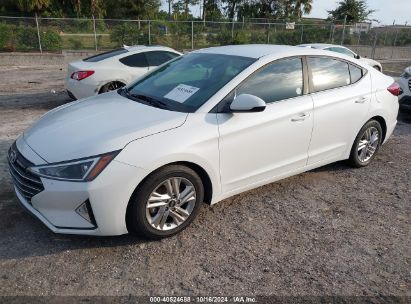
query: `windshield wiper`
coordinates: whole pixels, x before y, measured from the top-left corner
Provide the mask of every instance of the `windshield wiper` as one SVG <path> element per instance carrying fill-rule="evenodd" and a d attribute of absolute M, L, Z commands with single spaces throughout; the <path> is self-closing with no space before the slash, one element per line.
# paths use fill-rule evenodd
<path fill-rule="evenodd" d="M 168 109 L 169 108 L 167 104 L 161 101 L 151 97 L 145 95 L 137 94 L 130 94 L 128 91 L 125 93 L 134 98 L 142 100 L 148 103 L 153 106 L 164 109 Z"/>

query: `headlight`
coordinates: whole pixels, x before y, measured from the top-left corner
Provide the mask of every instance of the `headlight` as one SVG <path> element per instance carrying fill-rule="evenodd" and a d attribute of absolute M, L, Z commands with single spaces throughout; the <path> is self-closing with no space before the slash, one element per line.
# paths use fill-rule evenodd
<path fill-rule="evenodd" d="M 112 152 L 96 156 L 82 159 L 64 162 L 56 163 L 48 165 L 34 166 L 29 168 L 30 171 L 39 176 L 40 176 L 52 179 L 72 181 L 90 181 L 96 178 L 103 170 L 114 158 L 119 152 L 119 151 Z"/>

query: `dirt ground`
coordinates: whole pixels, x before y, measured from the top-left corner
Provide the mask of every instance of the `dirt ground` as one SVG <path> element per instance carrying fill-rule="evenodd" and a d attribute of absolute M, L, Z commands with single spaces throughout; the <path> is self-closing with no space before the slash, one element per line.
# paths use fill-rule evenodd
<path fill-rule="evenodd" d="M 211 207 L 204 205 L 199 216 L 190 227 L 177 236 L 155 242 L 148 242 L 131 236 L 109 237 L 85 237 L 54 234 L 18 206 L 6 165 L 6 151 L 18 135 L 38 117 L 48 110 L 69 101 L 63 90 L 64 68 L 56 67 L 1 67 L 0 73 L 0 203 L 0 295 L 203 295 L 352 296 L 373 296 L 383 302 L 390 296 L 411 297 L 411 233 L 411 113 L 401 113 L 396 131 L 369 167 L 354 170 L 343 163 L 337 163 L 238 195 Z M 405 67 L 405 62 L 402 66 L 383 66 L 395 76 Z"/>

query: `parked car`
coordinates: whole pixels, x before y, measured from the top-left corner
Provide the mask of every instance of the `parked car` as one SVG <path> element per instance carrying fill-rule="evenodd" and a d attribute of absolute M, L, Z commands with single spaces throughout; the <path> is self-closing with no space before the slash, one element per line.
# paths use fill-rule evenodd
<path fill-rule="evenodd" d="M 411 67 L 407 67 L 401 75 L 398 81 L 398 82 L 401 87 L 401 93 L 399 97 L 400 108 L 402 109 L 411 110 Z"/>
<path fill-rule="evenodd" d="M 391 78 L 358 61 L 336 53 L 300 47 L 268 45 L 239 45 L 202 49 L 177 58 L 154 70 L 125 88 L 61 106 L 47 113 L 21 135 L 8 151 L 8 160 L 17 196 L 22 205 L 53 231 L 59 233 L 99 235 L 119 235 L 134 231 L 148 238 L 159 238 L 172 235 L 184 229 L 196 216 L 202 203 L 214 204 L 238 193 L 340 160 L 348 160 L 354 167 L 363 167 L 371 162 L 382 145 L 390 136 L 397 122 L 399 85 Z"/>
<path fill-rule="evenodd" d="M 121 48 L 89 57 L 82 60 L 72 62 L 68 64 L 68 68 L 65 86 L 69 95 L 73 99 L 79 99 L 118 89 L 128 84 L 138 77 L 143 75 L 152 69 L 182 54 L 168 47 L 156 46 L 126 46 Z"/>
<path fill-rule="evenodd" d="M 308 47 L 336 52 L 339 53 L 358 59 L 374 68 L 379 71 L 382 72 L 382 66 L 378 61 L 368 58 L 362 57 L 351 50 L 345 47 L 340 45 L 328 44 L 316 43 L 312 43 L 314 44 L 301 44 L 298 46 Z"/>

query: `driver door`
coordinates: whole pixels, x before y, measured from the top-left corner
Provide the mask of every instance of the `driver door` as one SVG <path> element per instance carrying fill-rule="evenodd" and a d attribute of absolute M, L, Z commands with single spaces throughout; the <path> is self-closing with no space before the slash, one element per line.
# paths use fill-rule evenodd
<path fill-rule="evenodd" d="M 307 162 L 309 145 L 313 126 L 313 102 L 311 97 L 305 93 L 302 58 L 294 58 L 278 60 L 265 66 L 253 74 L 238 87 L 225 102 L 231 102 L 234 96 L 245 93 L 255 95 L 263 99 L 267 105 L 265 111 L 254 113 L 218 113 L 217 117 L 219 130 L 220 170 L 223 192 L 229 192 L 248 187 L 259 182 L 274 180 L 277 176 L 285 175 L 305 166 Z"/>

